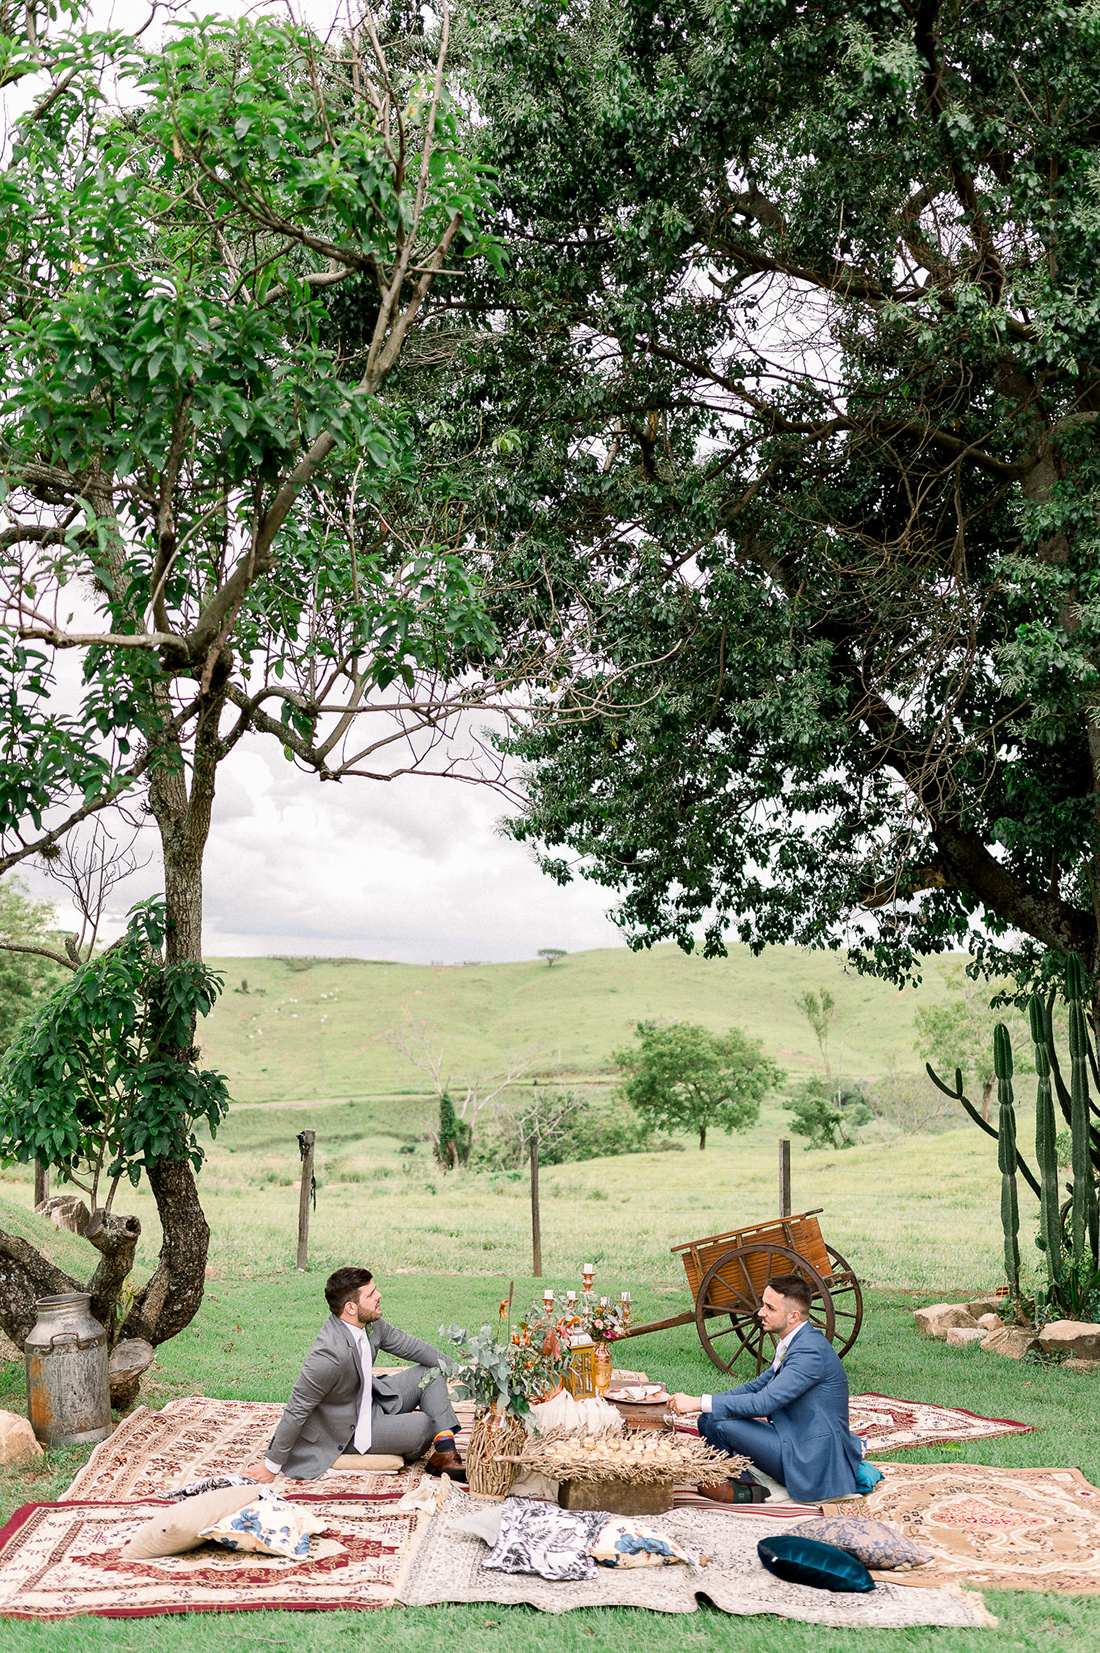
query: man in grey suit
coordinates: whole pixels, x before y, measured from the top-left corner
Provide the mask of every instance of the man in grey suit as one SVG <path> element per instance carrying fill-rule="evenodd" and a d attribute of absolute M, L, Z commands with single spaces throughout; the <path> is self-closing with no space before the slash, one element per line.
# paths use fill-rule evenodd
<path fill-rule="evenodd" d="M 432 1374 L 442 1357 L 434 1347 L 382 1320 L 380 1293 L 368 1269 L 345 1266 L 327 1280 L 324 1293 L 331 1312 L 308 1353 L 263 1462 L 249 1467 L 246 1474 L 265 1484 L 281 1473 L 300 1480 L 320 1477 L 343 1454 L 396 1454 L 411 1462 L 429 1451 L 426 1467 L 430 1473 L 466 1479 L 455 1445 L 456 1419 L 443 1376 Z M 396 1373 L 376 1373 L 375 1356 L 382 1352 L 416 1363 Z"/>

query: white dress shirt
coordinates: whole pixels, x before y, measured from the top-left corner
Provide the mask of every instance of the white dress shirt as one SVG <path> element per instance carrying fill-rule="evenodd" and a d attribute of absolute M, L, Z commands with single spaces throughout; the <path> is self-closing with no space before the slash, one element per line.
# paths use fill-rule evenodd
<path fill-rule="evenodd" d="M 359 1359 L 363 1375 L 363 1383 L 358 1416 L 352 1444 L 358 1453 L 368 1453 L 372 1438 L 372 1413 L 373 1393 L 372 1389 L 373 1355 L 366 1329 L 345 1323 L 346 1328 L 358 1347 Z M 265 1457 L 264 1462 L 266 1468 L 273 1474 L 279 1474 L 282 1466 Z"/>
<path fill-rule="evenodd" d="M 791 1330 L 777 1345 L 772 1364 L 772 1372 L 778 1372 L 791 1342 L 798 1333 L 809 1322 L 800 1320 Z M 703 1394 L 701 1398 L 701 1412 L 711 1412 L 713 1408 L 713 1395 Z"/>

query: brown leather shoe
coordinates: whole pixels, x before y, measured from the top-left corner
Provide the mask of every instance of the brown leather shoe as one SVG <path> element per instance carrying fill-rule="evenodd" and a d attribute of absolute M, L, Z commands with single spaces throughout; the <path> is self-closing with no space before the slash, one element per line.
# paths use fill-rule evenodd
<path fill-rule="evenodd" d="M 425 1468 L 430 1475 L 441 1475 L 445 1473 L 453 1480 L 465 1481 L 467 1477 L 462 1461 L 457 1452 L 449 1451 L 435 1451 L 426 1459 Z"/>
<path fill-rule="evenodd" d="M 747 1482 L 734 1479 L 729 1479 L 722 1482 L 698 1485 L 696 1489 L 699 1495 L 711 1501 L 724 1504 L 764 1503 L 768 1495 L 766 1488 L 755 1482 Z"/>

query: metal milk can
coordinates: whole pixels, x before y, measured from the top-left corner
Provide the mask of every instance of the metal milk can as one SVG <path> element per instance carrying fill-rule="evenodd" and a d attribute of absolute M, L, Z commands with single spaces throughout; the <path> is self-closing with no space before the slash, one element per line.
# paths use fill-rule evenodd
<path fill-rule="evenodd" d="M 113 1428 L 110 1406 L 107 1331 L 89 1312 L 90 1294 L 77 1292 L 45 1297 L 35 1301 L 39 1319 L 25 1341 L 25 1356 L 29 1418 L 36 1437 L 48 1446 L 99 1442 L 111 1434 Z"/>

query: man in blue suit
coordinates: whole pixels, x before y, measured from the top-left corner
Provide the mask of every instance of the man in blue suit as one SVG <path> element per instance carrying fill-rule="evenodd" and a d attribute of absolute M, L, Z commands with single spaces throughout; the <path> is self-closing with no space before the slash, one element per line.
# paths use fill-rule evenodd
<path fill-rule="evenodd" d="M 699 1412 L 699 1432 L 709 1444 L 733 1454 L 744 1455 L 770 1478 L 785 1485 L 794 1500 L 808 1503 L 855 1493 L 863 1443 L 849 1429 L 849 1389 L 843 1365 L 824 1334 L 809 1320 L 811 1292 L 803 1276 L 794 1273 L 775 1277 L 765 1289 L 758 1315 L 765 1329 L 779 1338 L 772 1366 L 752 1380 L 726 1393 L 694 1397 L 677 1392 L 669 1402 L 676 1413 Z M 699 1492 L 717 1502 L 735 1502 L 733 1480 L 700 1487 Z"/>

